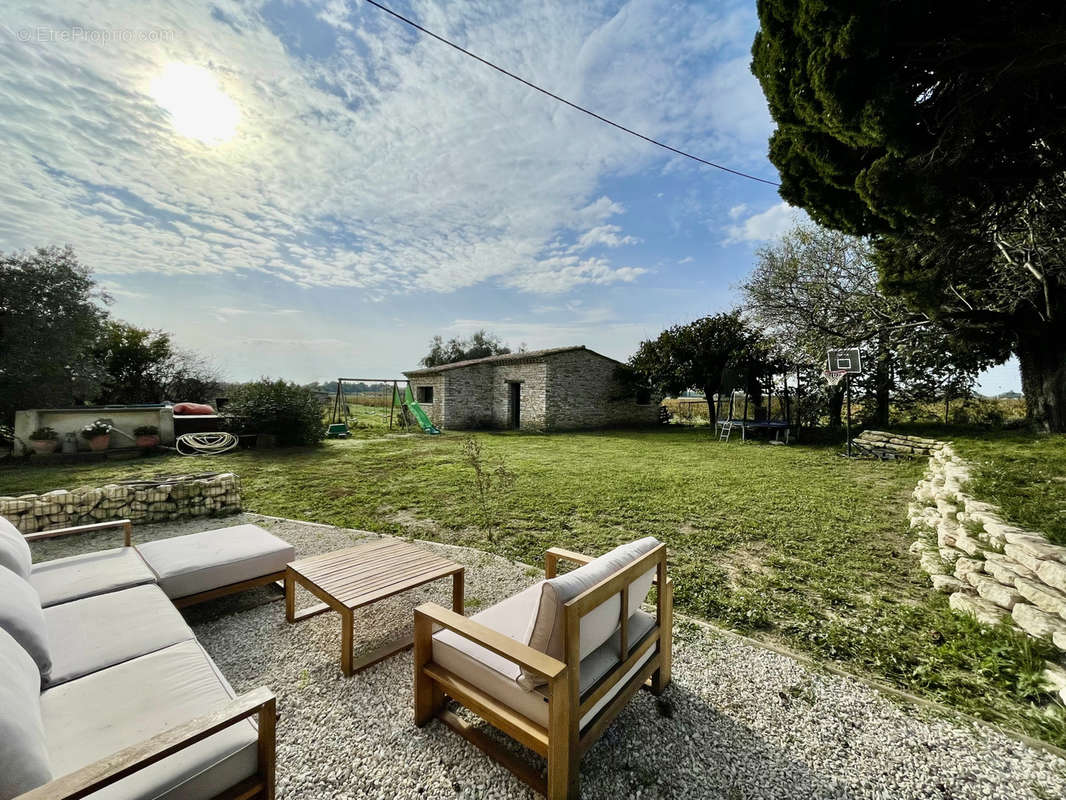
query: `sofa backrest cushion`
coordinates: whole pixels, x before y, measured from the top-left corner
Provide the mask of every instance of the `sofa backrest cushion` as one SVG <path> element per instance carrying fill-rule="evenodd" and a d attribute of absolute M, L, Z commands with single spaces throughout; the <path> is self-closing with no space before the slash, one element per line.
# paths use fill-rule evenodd
<path fill-rule="evenodd" d="M 40 674 L 33 659 L 10 634 L 0 629 L 0 738 L 0 800 L 7 800 L 49 782 L 53 777 L 48 755 L 40 708 Z"/>
<path fill-rule="evenodd" d="M 619 546 L 587 564 L 572 571 L 543 582 L 540 602 L 534 617 L 530 620 L 529 646 L 560 660 L 565 660 L 565 649 L 563 616 L 565 604 L 627 566 L 659 545 L 659 541 L 653 537 L 645 538 Z M 619 594 L 613 594 L 609 599 L 582 617 L 580 625 L 580 658 L 584 658 L 609 639 L 619 626 L 620 602 Z M 628 603 L 630 616 L 638 610 L 648 595 L 657 570 L 653 567 L 630 583 Z M 531 689 L 543 680 L 524 671 L 519 682 L 524 688 Z"/>
<path fill-rule="evenodd" d="M 26 581 L 6 568 L 0 568 L 0 628 L 7 632 L 35 661 L 41 676 L 45 679 L 49 677 L 52 666 L 51 651 L 46 624 L 39 597 L 35 589 Z"/>
<path fill-rule="evenodd" d="M 28 579 L 31 572 L 32 559 L 29 545 L 22 534 L 9 520 L 0 515 L 0 567 L 5 567 L 24 579 Z"/>

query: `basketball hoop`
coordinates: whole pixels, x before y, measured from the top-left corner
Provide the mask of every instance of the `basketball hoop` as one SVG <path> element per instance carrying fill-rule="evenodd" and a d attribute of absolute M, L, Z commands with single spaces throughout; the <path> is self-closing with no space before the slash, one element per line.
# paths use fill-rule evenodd
<path fill-rule="evenodd" d="M 848 370 L 841 370 L 824 370 L 823 374 L 826 379 L 829 386 L 837 386 L 849 372 Z"/>

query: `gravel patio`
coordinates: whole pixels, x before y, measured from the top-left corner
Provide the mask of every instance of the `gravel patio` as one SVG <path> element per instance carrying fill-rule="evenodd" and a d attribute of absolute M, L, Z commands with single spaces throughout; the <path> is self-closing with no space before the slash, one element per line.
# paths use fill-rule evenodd
<path fill-rule="evenodd" d="M 673 684 L 661 699 L 641 691 L 582 762 L 582 796 L 588 800 L 634 798 L 1008 798 L 1066 797 L 1066 761 L 973 721 L 900 703 L 857 680 L 828 673 L 676 616 Z M 184 611 L 198 638 L 239 693 L 266 684 L 278 695 L 278 796 L 287 800 L 326 800 L 330 798 L 526 798 L 535 796 L 511 775 L 438 722 L 419 730 L 412 725 L 412 664 L 409 650 L 346 680 L 339 669 L 339 617 L 329 613 L 295 625 L 286 624 L 281 592 L 271 587 L 215 601 Z M 215 521 L 200 520 L 135 527 L 135 542 L 248 522 L 258 524 L 292 543 L 300 556 L 338 549 L 371 534 L 245 513 Z M 465 565 L 468 615 L 530 585 L 538 576 L 535 569 L 472 549 L 421 543 Z M 450 583 L 442 582 L 356 611 L 356 649 L 370 649 L 409 628 L 413 606 L 428 600 L 450 604 Z M 34 558 L 41 560 L 115 545 L 114 536 L 106 533 L 48 541 L 35 546 Z"/>

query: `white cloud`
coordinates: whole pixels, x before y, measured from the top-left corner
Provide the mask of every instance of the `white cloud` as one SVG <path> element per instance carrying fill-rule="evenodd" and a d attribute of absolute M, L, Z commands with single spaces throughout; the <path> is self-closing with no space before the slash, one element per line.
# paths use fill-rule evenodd
<path fill-rule="evenodd" d="M 580 236 L 576 245 L 577 252 L 596 246 L 601 246 L 611 248 L 639 243 L 640 238 L 622 234 L 622 229 L 616 225 L 601 225 L 586 231 Z"/>
<path fill-rule="evenodd" d="M 649 270 L 637 267 L 613 267 L 604 258 L 592 257 L 583 259 L 570 255 L 559 255 L 544 259 L 532 268 L 505 278 L 506 285 L 523 291 L 547 294 L 562 293 L 584 284 L 603 286 L 634 281 Z"/>
<path fill-rule="evenodd" d="M 726 227 L 727 236 L 724 244 L 735 244 L 745 242 L 762 242 L 778 238 L 794 227 L 807 219 L 806 214 L 800 209 L 793 207 L 783 201 L 761 212 L 752 214 L 743 219 L 736 225 Z M 740 211 L 734 216 L 731 210 L 730 216 L 737 220 L 748 210 L 743 206 L 738 206 Z"/>
<path fill-rule="evenodd" d="M 310 12 L 295 4 L 281 4 L 286 14 L 308 13 L 331 26 L 337 38 L 319 54 L 293 49 L 283 25 L 269 25 L 265 10 L 221 0 L 217 4 L 71 0 L 54 16 L 29 1 L 4 11 L 9 30 L 76 25 L 98 30 L 173 31 L 161 40 L 121 43 L 19 42 L 5 32 L 0 54 L 0 139 L 6 153 L 5 213 L 0 216 L 0 250 L 69 240 L 98 274 L 266 274 L 298 286 L 358 287 L 368 300 L 414 289 L 445 292 L 486 282 L 540 293 L 633 281 L 646 269 L 605 259 L 567 258 L 557 245 L 561 236 L 591 237 L 607 247 L 633 242 L 605 221 L 626 210 L 601 190 L 603 179 L 660 167 L 670 159 L 660 151 L 557 104 L 382 16 L 378 10 L 331 0 Z M 669 0 L 632 0 L 608 11 L 577 4 L 506 4 L 489 8 L 464 0 L 427 0 L 416 7 L 419 19 L 536 81 L 659 138 L 745 161 L 762 154 L 768 126 L 741 59 L 717 59 L 753 11 L 745 5 L 720 11 L 695 4 L 684 13 L 668 13 Z M 153 80 L 173 61 L 205 67 L 241 111 L 234 139 L 212 147 L 179 136 L 149 93 Z"/>
<path fill-rule="evenodd" d="M 687 256 L 677 261 L 678 265 L 682 265 L 686 264 L 691 263 L 695 260 L 692 256 Z"/>

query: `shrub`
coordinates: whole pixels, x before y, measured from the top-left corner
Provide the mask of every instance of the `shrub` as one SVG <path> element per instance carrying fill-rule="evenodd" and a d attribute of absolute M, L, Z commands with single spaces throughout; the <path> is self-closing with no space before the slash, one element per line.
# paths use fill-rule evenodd
<path fill-rule="evenodd" d="M 102 420 L 98 420 L 83 427 L 80 432 L 81 436 L 86 439 L 92 439 L 96 437 L 106 435 L 110 433 L 112 429 L 111 425 Z"/>
<path fill-rule="evenodd" d="M 143 425 L 135 428 L 133 432 L 134 436 L 154 436 L 159 434 L 159 430 L 157 426 L 151 425 Z"/>
<path fill-rule="evenodd" d="M 241 384 L 232 392 L 225 410 L 228 417 L 235 418 L 236 425 L 242 432 L 274 435 L 281 446 L 294 446 L 316 444 L 325 436 L 321 404 L 312 390 L 290 382 L 264 378 L 257 381 Z"/>
<path fill-rule="evenodd" d="M 34 430 L 29 436 L 30 441 L 44 441 L 57 440 L 59 437 L 58 433 L 51 427 L 46 426 Z"/>

